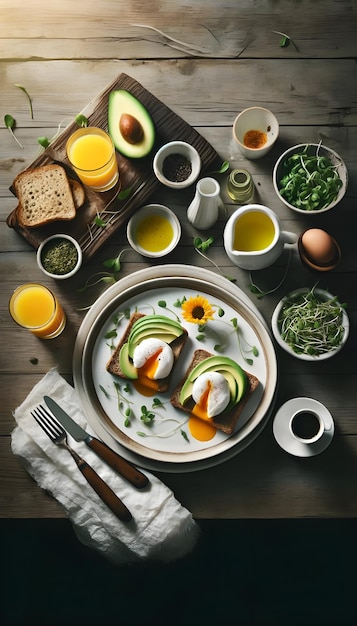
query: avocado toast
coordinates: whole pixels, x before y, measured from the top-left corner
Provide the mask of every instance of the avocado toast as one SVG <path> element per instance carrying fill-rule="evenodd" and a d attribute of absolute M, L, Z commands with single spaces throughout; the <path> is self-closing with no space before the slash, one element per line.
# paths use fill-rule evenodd
<path fill-rule="evenodd" d="M 218 371 L 224 375 L 227 379 L 231 393 L 231 400 L 226 408 L 219 414 L 211 418 L 211 424 L 217 429 L 222 431 L 227 434 L 232 434 L 239 418 L 248 400 L 257 388 L 259 384 L 258 378 L 252 374 L 247 372 L 231 359 L 225 357 L 213 355 L 207 351 L 202 349 L 197 349 L 194 353 L 190 364 L 184 377 L 174 391 L 170 399 L 172 406 L 187 413 L 192 413 L 195 403 L 191 394 L 193 383 L 202 373 L 209 371 Z"/>
<path fill-rule="evenodd" d="M 177 361 L 187 340 L 188 336 L 187 330 L 177 322 L 165 316 L 159 315 L 147 315 L 137 312 L 132 314 L 126 329 L 119 342 L 106 367 L 107 371 L 122 378 L 136 381 L 140 375 L 134 364 L 133 360 L 135 349 L 147 339 L 157 339 L 166 343 L 170 346 L 173 354 L 173 366 L 169 374 L 156 380 L 158 392 L 164 392 L 168 390 L 172 372 Z M 144 377 L 141 381 L 144 386 L 152 387 L 152 383 Z"/>

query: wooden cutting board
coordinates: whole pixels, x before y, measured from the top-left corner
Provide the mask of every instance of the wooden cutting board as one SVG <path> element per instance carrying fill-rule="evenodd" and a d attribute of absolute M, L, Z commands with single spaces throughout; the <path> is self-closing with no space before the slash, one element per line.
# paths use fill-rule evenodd
<path fill-rule="evenodd" d="M 209 167 L 216 170 L 220 167 L 222 160 L 212 146 L 193 128 L 130 76 L 122 73 L 81 112 L 88 118 L 88 125 L 95 126 L 108 130 L 107 116 L 109 95 L 112 90 L 125 89 L 136 97 L 150 113 L 156 129 L 155 145 L 150 155 L 142 159 L 129 159 L 116 152 L 121 182 L 121 192 L 128 192 L 125 198 L 121 198 L 117 188 L 100 194 L 86 187 L 86 202 L 77 212 L 76 218 L 70 222 L 58 221 L 46 226 L 31 229 L 21 227 L 16 221 L 16 209 L 7 217 L 7 224 L 18 232 L 36 249 L 46 237 L 57 232 L 67 233 L 76 238 L 82 247 L 84 260 L 88 261 L 108 239 L 135 211 L 139 207 L 147 203 L 154 192 L 160 185 L 153 172 L 152 163 L 155 152 L 167 141 L 180 140 L 188 142 L 198 150 L 202 163 L 201 174 Z M 55 162 L 64 166 L 69 176 L 75 178 L 75 174 L 70 167 L 66 154 L 66 144 L 68 137 L 79 127 L 74 120 L 42 154 L 33 161 L 30 168 Z M 98 215 L 106 226 L 97 226 L 94 221 Z"/>

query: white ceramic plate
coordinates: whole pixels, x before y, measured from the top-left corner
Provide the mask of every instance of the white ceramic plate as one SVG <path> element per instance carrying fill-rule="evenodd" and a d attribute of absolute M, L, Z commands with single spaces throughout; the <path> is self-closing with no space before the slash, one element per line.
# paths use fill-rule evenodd
<path fill-rule="evenodd" d="M 143 467 L 164 471 L 191 471 L 216 464 L 237 453 L 248 445 L 260 432 L 268 419 L 275 397 L 277 382 L 277 367 L 275 351 L 269 332 L 257 309 L 243 292 L 227 280 L 208 270 L 197 271 L 196 267 L 181 265 L 153 267 L 137 272 L 123 279 L 111 287 L 99 298 L 85 317 L 78 334 L 74 352 L 73 370 L 75 384 L 90 425 L 102 439 L 128 459 Z M 258 377 L 260 385 L 246 405 L 233 434 L 228 436 L 219 431 L 210 442 L 201 442 L 192 438 L 187 427 L 188 416 L 172 407 L 169 400 L 173 390 L 182 377 L 196 348 L 203 348 L 214 354 L 224 354 L 234 359 L 245 369 Z M 126 391 L 127 382 L 106 372 L 106 364 L 127 325 L 127 318 L 123 318 L 119 325 L 114 324 L 123 311 L 148 313 L 160 313 L 172 318 L 178 317 L 189 333 L 189 338 L 175 370 L 168 394 L 159 395 L 164 407 L 152 407 L 153 398 L 142 396 L 130 384 L 130 392 Z M 176 301 L 200 294 L 207 298 L 217 312 L 208 326 L 214 334 L 203 342 L 196 339 L 199 333 L 197 325 L 184 321 Z M 143 405 L 156 416 L 150 426 L 146 426 L 140 419 Z M 125 412 L 128 407 L 133 411 L 129 426 L 125 424 Z M 237 318 L 240 329 L 239 341 L 231 321 Z M 213 347 L 218 343 L 226 345 L 217 353 Z M 255 346 L 258 352 L 257 356 L 251 355 L 250 346 Z M 115 328 L 118 335 L 113 339 L 108 337 Z M 249 366 L 244 359 L 244 355 L 254 361 Z M 217 310 L 225 312 L 220 317 Z"/>

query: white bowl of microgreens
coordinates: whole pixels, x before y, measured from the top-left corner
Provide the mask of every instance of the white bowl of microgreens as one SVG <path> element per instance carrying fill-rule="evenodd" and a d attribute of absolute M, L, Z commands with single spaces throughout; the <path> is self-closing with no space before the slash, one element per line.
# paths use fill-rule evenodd
<path fill-rule="evenodd" d="M 285 205 L 294 211 L 301 213 L 314 215 L 323 213 L 335 207 L 342 199 L 346 193 L 348 182 L 348 172 L 345 164 L 340 156 L 336 152 L 320 143 L 297 144 L 284 152 L 277 161 L 273 170 L 273 184 L 276 194 Z"/>
<path fill-rule="evenodd" d="M 79 269 L 82 263 L 82 251 L 78 242 L 72 236 L 65 234 L 55 234 L 45 239 L 38 248 L 37 253 L 37 262 L 39 267 L 45 275 L 59 280 L 63 279 L 67 279 L 73 276 Z"/>
<path fill-rule="evenodd" d="M 273 334 L 279 346 L 296 358 L 307 361 L 319 361 L 327 359 L 337 354 L 346 343 L 349 333 L 349 320 L 345 309 L 345 305 L 340 303 L 337 298 L 327 291 L 315 286 L 311 288 L 300 288 L 286 295 L 277 305 L 273 313 L 271 322 Z"/>
<path fill-rule="evenodd" d="M 196 181 L 200 173 L 201 167 L 201 158 L 196 148 L 187 142 L 181 141 L 171 141 L 162 146 L 155 155 L 153 162 L 153 166 L 154 172 L 158 180 L 165 186 L 175 189 L 180 189 L 188 187 Z"/>

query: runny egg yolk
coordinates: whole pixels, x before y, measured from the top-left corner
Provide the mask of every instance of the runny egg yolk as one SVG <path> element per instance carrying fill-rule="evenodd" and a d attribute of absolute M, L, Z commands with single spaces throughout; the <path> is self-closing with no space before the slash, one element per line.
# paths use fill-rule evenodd
<path fill-rule="evenodd" d="M 192 410 L 192 414 L 189 419 L 188 426 L 192 436 L 199 441 L 209 441 L 216 435 L 216 428 L 211 424 L 212 418 L 208 416 L 207 412 L 209 395 L 212 387 L 211 381 L 207 381 L 207 385 L 198 402 L 194 406 Z"/>
<path fill-rule="evenodd" d="M 195 401 L 188 424 L 191 435 L 196 439 L 200 441 L 209 441 L 216 435 L 216 429 L 212 424 L 212 416 L 220 413 L 229 404 L 230 394 L 228 384 L 223 375 L 214 372 L 202 374 L 195 382 L 193 390 L 193 397 Z"/>
<path fill-rule="evenodd" d="M 153 396 L 157 392 L 158 388 L 158 381 L 154 379 L 154 377 L 158 367 L 158 358 L 161 352 L 162 352 L 162 348 L 159 348 L 157 352 L 150 356 L 142 367 L 137 368 L 138 374 L 138 379 L 133 381 L 135 389 L 142 395 L 148 397 Z"/>
<path fill-rule="evenodd" d="M 149 338 L 144 340 L 134 349 L 133 363 L 137 370 L 138 378 L 133 382 L 136 390 L 144 396 L 152 396 L 158 391 L 158 380 L 162 379 L 168 376 L 173 366 L 174 359 L 172 349 L 167 343 L 155 338 Z"/>

